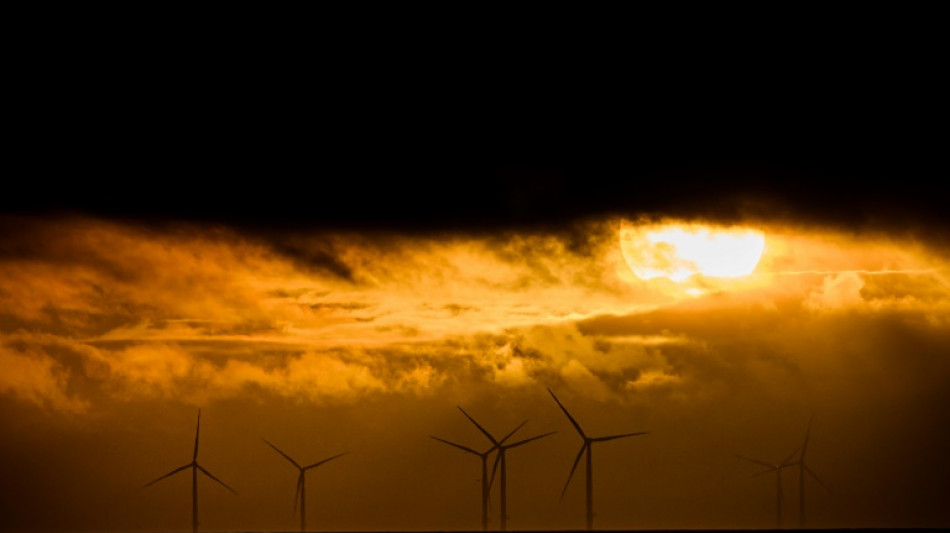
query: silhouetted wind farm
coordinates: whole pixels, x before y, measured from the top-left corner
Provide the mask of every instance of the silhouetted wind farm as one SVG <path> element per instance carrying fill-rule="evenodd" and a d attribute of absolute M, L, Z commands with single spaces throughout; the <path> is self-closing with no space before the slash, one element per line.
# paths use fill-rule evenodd
<path fill-rule="evenodd" d="M 649 432 L 640 432 L 620 434 L 598 437 L 588 437 L 577 422 L 549 388 L 547 390 L 583 439 L 583 443 L 573 464 L 569 475 L 561 494 L 562 499 L 578 465 L 582 456 L 586 454 L 586 530 L 592 530 L 594 517 L 593 504 L 592 446 L 594 442 L 601 442 L 640 435 L 646 434 Z"/>
<path fill-rule="evenodd" d="M 481 463 L 481 531 L 488 531 L 490 523 L 491 492 L 497 475 L 499 479 L 499 491 L 500 513 L 498 527 L 500 531 L 508 531 L 507 456 L 508 451 L 557 433 L 552 431 L 511 442 L 512 437 L 526 424 L 527 420 L 521 422 L 499 439 L 460 406 L 456 407 L 487 440 L 491 445 L 484 451 L 430 434 L 432 439 L 478 457 Z M 785 501 L 782 471 L 797 466 L 799 470 L 799 526 L 805 527 L 804 480 L 808 475 L 827 489 L 827 485 L 820 479 L 805 462 L 806 454 L 810 441 L 812 422 L 810 418 L 803 443 L 777 464 L 736 454 L 736 458 L 766 468 L 752 477 L 775 473 L 775 529 L 782 529 L 785 516 L 783 512 Z M 595 443 L 648 434 L 650 432 L 632 432 L 595 437 L 589 436 L 551 389 L 547 388 L 549 394 L 583 440 L 560 495 L 562 501 L 583 456 L 586 469 L 586 511 L 585 522 L 586 530 L 594 530 L 593 471 L 592 448 Z M 297 469 L 298 474 L 293 508 L 295 515 L 299 511 L 299 528 L 301 532 L 307 531 L 306 490 L 306 475 L 308 471 L 344 456 L 350 452 L 340 453 L 306 465 L 299 462 L 273 443 L 262 437 L 262 441 Z M 192 469 L 192 532 L 198 532 L 198 509 L 197 480 L 199 471 L 233 493 L 238 493 L 197 462 L 199 446 L 201 412 L 199 408 L 192 461 L 173 470 L 147 483 L 147 487 L 187 469 Z M 495 454 L 490 473 L 487 464 L 492 453 Z"/>
<path fill-rule="evenodd" d="M 306 531 L 306 472 L 311 469 L 318 467 L 328 462 L 347 454 L 347 452 L 335 455 L 312 464 L 303 467 L 287 454 L 265 439 L 262 440 L 297 468 L 299 472 L 295 494 L 294 511 L 296 512 L 299 501 L 300 517 L 300 532 Z"/>
<path fill-rule="evenodd" d="M 199 442 L 201 409 L 198 409 L 198 418 L 192 462 L 177 468 L 166 474 L 146 484 L 145 488 L 161 480 L 169 477 L 181 471 L 192 468 L 192 498 L 193 506 L 192 531 L 197 532 L 199 523 L 198 516 L 198 493 L 197 489 L 198 471 L 200 471 L 204 474 L 224 487 L 236 495 L 237 492 L 197 463 Z"/>

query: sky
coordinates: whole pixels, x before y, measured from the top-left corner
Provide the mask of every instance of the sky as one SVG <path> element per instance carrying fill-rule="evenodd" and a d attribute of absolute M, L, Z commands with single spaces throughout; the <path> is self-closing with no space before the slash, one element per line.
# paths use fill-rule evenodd
<path fill-rule="evenodd" d="M 807 447 L 804 493 L 808 527 L 947 527 L 950 502 L 950 386 L 950 223 L 938 181 L 948 171 L 936 138 L 924 127 L 942 117 L 930 96 L 940 92 L 921 63 L 878 55 L 802 66 L 793 48 L 778 50 L 763 70 L 700 59 L 671 79 L 674 62 L 627 85 L 591 66 L 592 86 L 526 84 L 452 71 L 437 87 L 421 84 L 375 93 L 370 78 L 340 76 L 318 100 L 277 62 L 271 84 L 234 85 L 245 65 L 225 63 L 213 73 L 147 63 L 130 71 L 123 91 L 100 92 L 111 59 L 90 65 L 90 86 L 43 101 L 21 137 L 24 165 L 0 207 L 0 529 L 24 531 L 171 531 L 191 528 L 191 482 L 186 472 L 143 486 L 189 461 L 201 409 L 199 464 L 238 493 L 200 477 L 200 530 L 295 531 L 294 500 L 297 470 L 262 439 L 304 464 L 347 453 L 307 473 L 307 518 L 312 530 L 415 531 L 480 529 L 479 459 L 431 438 L 435 436 L 484 452 L 492 445 L 459 408 L 499 439 L 526 420 L 509 442 L 555 432 L 507 452 L 508 529 L 583 529 L 585 522 L 584 463 L 564 487 L 583 441 L 552 397 L 554 393 L 589 436 L 648 433 L 593 445 L 595 526 L 602 529 L 769 528 L 776 520 L 774 476 L 741 456 L 775 464 Z M 784 527 L 799 526 L 798 466 L 783 470 Z M 490 529 L 499 529 L 499 479 L 491 489 Z M 907 75 L 900 87 L 872 82 L 896 71 Z M 692 244 L 672 242 L 670 230 L 693 236 Z M 546 81 L 562 80 L 563 70 L 548 68 Z"/>

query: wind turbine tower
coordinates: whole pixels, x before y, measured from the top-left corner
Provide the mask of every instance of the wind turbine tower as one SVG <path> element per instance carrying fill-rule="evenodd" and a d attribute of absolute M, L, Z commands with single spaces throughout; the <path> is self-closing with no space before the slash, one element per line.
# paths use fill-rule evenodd
<path fill-rule="evenodd" d="M 827 490 L 830 490 L 827 485 L 823 482 L 818 477 L 805 463 L 805 457 L 810 435 L 810 430 L 812 423 L 812 418 L 810 418 L 807 427 L 804 442 L 801 448 L 801 452 L 797 464 L 799 467 L 799 528 L 805 528 L 805 473 L 809 475 L 822 486 Z"/>
<path fill-rule="evenodd" d="M 507 531 L 507 469 L 506 454 L 507 450 L 550 435 L 556 432 L 550 432 L 539 435 L 510 444 L 500 444 L 498 447 L 498 453 L 493 467 L 492 478 L 492 483 L 500 462 L 501 467 L 500 482 L 500 527 L 501 531 Z"/>
<path fill-rule="evenodd" d="M 641 432 L 629 433 L 597 437 L 588 437 L 577 422 L 549 388 L 546 388 L 582 438 L 583 443 L 574 462 L 567 480 L 561 494 L 561 499 L 564 496 L 580 460 L 586 453 L 586 530 L 592 530 L 594 517 L 593 504 L 592 448 L 593 443 L 600 442 L 646 434 L 650 432 Z"/>
<path fill-rule="evenodd" d="M 328 462 L 347 454 L 347 452 L 335 455 L 312 464 L 306 466 L 302 466 L 289 456 L 267 440 L 262 438 L 262 440 L 297 468 L 299 472 L 296 489 L 294 510 L 296 512 L 297 502 L 300 501 L 300 532 L 306 531 L 306 499 L 305 486 L 306 472 L 311 469 L 318 467 Z"/>
<path fill-rule="evenodd" d="M 146 484 L 145 488 L 159 481 L 189 468 L 192 468 L 192 482 L 193 488 L 192 492 L 193 512 L 192 531 L 197 533 L 198 527 L 198 495 L 197 488 L 198 472 L 201 472 L 233 493 L 237 495 L 237 492 L 213 475 L 197 462 L 200 428 L 200 421 L 201 411 L 199 408 L 194 449 L 192 462 L 177 468 L 166 474 Z"/>

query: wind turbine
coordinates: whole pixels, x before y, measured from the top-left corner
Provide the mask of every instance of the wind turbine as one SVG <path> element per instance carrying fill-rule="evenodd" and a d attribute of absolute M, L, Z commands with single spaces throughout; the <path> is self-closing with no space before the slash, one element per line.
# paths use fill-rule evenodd
<path fill-rule="evenodd" d="M 306 471 L 317 467 L 321 465 L 344 455 L 349 452 L 341 453 L 306 466 L 302 466 L 289 456 L 267 440 L 262 438 L 262 440 L 295 466 L 299 471 L 296 490 L 295 494 L 294 511 L 296 511 L 298 499 L 300 502 L 300 531 L 304 533 L 306 525 L 305 496 L 305 477 Z"/>
<path fill-rule="evenodd" d="M 646 434 L 650 432 L 641 432 L 621 434 L 598 437 L 588 437 L 584 432 L 576 421 L 548 387 L 548 391 L 575 428 L 584 441 L 574 462 L 567 481 L 561 494 L 561 499 L 564 496 L 578 464 L 582 456 L 586 453 L 586 530 L 592 530 L 594 514 L 593 509 L 592 453 L 592 444 L 596 442 L 600 442 Z"/>
<path fill-rule="evenodd" d="M 805 456 L 807 449 L 813 417 L 811 417 L 808 424 L 804 442 L 801 448 L 801 452 L 799 459 L 796 463 L 799 467 L 799 528 L 805 528 L 805 491 L 804 489 L 806 472 L 821 485 L 830 492 L 830 488 L 823 482 L 817 476 L 805 463 Z"/>
<path fill-rule="evenodd" d="M 507 479 L 505 455 L 506 450 L 536 440 L 554 433 L 555 432 L 551 432 L 506 445 L 502 443 L 527 422 L 523 422 L 513 430 L 501 441 L 496 440 L 491 434 L 459 406 L 460 411 L 490 440 L 498 451 L 493 467 L 492 476 L 489 482 L 489 488 L 493 483 L 494 477 L 500 460 L 501 464 L 500 513 L 500 530 L 505 531 L 507 527 Z"/>
<path fill-rule="evenodd" d="M 487 460 L 490 453 L 494 451 L 528 421 L 524 421 L 507 435 L 499 441 L 495 441 L 494 437 L 489 436 L 493 443 L 492 447 L 484 452 L 478 452 L 471 448 L 437 437 L 429 435 L 434 439 L 480 457 L 482 469 L 481 483 L 482 499 L 482 531 L 487 530 L 488 524 L 488 510 L 490 499 L 490 484 L 487 473 Z M 468 415 L 462 410 L 464 414 Z M 474 421 L 469 417 L 470 420 Z"/>
<path fill-rule="evenodd" d="M 783 496 L 781 476 L 781 470 L 797 464 L 791 460 L 799 450 L 797 449 L 781 462 L 777 464 L 773 464 L 759 460 L 736 455 L 737 458 L 757 464 L 766 467 L 768 470 L 762 472 L 754 477 L 772 472 L 776 472 L 776 529 L 780 529 L 782 522 L 782 508 Z"/>
<path fill-rule="evenodd" d="M 199 407 L 195 443 L 192 462 L 177 468 L 166 474 L 146 484 L 145 488 L 161 480 L 171 476 L 181 471 L 191 468 L 192 472 L 193 498 L 192 496 L 193 506 L 193 532 L 197 532 L 198 528 L 198 495 L 197 488 L 198 470 L 213 480 L 220 484 L 233 493 L 237 495 L 237 492 L 213 475 L 197 462 L 199 440 L 201 411 Z"/>

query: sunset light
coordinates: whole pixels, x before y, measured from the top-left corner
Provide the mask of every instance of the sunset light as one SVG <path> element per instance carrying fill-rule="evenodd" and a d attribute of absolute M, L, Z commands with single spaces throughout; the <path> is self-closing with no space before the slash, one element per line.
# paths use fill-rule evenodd
<path fill-rule="evenodd" d="M 663 276 L 677 282 L 681 282 L 696 274 L 719 278 L 734 278 L 749 275 L 754 271 L 762 255 L 765 245 L 765 237 L 761 231 L 741 228 L 724 228 L 700 225 L 671 224 L 640 226 L 622 222 L 620 233 L 620 242 L 624 257 L 633 272 L 640 278 L 646 280 Z"/>

